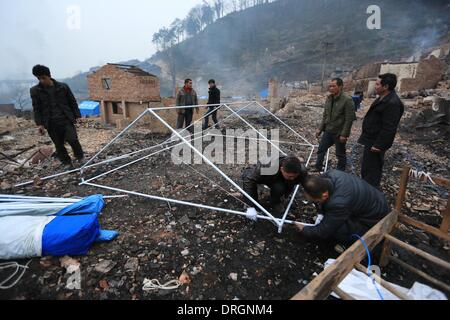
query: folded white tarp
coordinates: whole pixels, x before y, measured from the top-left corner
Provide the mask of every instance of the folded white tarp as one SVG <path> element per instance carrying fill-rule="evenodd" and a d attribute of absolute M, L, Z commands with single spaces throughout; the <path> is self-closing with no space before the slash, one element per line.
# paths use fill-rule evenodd
<path fill-rule="evenodd" d="M 91 246 L 101 234 L 98 220 L 98 216 L 103 208 L 104 202 L 102 195 L 95 195 L 82 199 L 57 199 L 0 195 L 0 260 L 7 260 L 45 256 L 82 255 L 86 254 Z"/>
<path fill-rule="evenodd" d="M 366 274 L 357 270 L 353 269 L 343 281 L 337 287 L 357 300 L 382 300 L 375 286 L 376 285 L 380 292 L 384 300 L 401 300 L 376 282 L 374 284 L 372 279 Z M 446 295 L 441 292 L 423 284 L 416 282 L 411 289 L 409 289 L 390 283 L 395 288 L 409 297 L 413 300 L 447 300 Z M 325 264 L 325 269 L 336 261 L 330 258 Z M 334 292 L 333 297 L 340 298 Z"/>
<path fill-rule="evenodd" d="M 55 216 L 34 217 L 28 216 L 13 216 L 9 217 L 0 217 L 0 259 L 6 260 L 13 259 L 19 259 L 31 257 L 40 257 L 42 254 L 42 237 L 43 231 L 46 225 L 56 218 Z"/>

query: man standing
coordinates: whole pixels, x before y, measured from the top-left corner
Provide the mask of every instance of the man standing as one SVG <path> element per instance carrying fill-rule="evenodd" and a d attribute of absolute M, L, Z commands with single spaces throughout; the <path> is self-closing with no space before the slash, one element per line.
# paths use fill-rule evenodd
<path fill-rule="evenodd" d="M 358 142 L 364 146 L 364 151 L 361 175 L 363 179 L 376 188 L 380 187 L 385 154 L 393 145 L 399 124 L 404 112 L 404 105 L 398 96 L 395 91 L 397 84 L 397 75 L 388 73 L 379 76 L 375 89 L 378 97 L 372 105 L 366 115 L 362 127 L 362 134 Z"/>
<path fill-rule="evenodd" d="M 295 186 L 301 184 L 308 174 L 306 168 L 296 156 L 281 156 L 277 159 L 277 166 L 275 172 L 269 175 L 269 171 L 265 172 L 269 167 L 273 165 L 274 161 L 272 161 L 267 165 L 260 162 L 253 167 L 245 169 L 242 176 L 243 182 L 243 189 L 256 201 L 258 201 L 258 185 L 267 185 L 270 189 L 270 202 L 275 214 L 283 214 L 285 209 L 282 203 L 282 198 L 290 195 L 294 190 Z M 254 207 L 254 204 L 248 199 L 245 200 L 250 207 Z"/>
<path fill-rule="evenodd" d="M 40 134 L 44 136 L 44 129 L 46 129 L 55 146 L 57 155 L 61 162 L 68 167 L 72 167 L 72 161 L 64 145 L 67 141 L 72 148 L 76 159 L 80 162 L 84 159 L 84 154 L 78 138 L 76 129 L 74 125 L 81 116 L 77 102 L 68 85 L 57 81 L 52 78 L 48 67 L 41 65 L 36 65 L 32 71 L 33 75 L 39 80 L 39 84 L 31 88 L 30 91 L 34 113 L 34 118 Z"/>
<path fill-rule="evenodd" d="M 203 130 L 204 130 L 208 129 L 209 123 L 209 117 L 212 116 L 212 119 L 215 125 L 215 129 L 220 129 L 218 125 L 218 123 L 217 114 L 220 102 L 221 101 L 220 96 L 221 92 L 220 91 L 216 86 L 215 80 L 211 79 L 208 83 L 209 85 L 209 96 L 207 104 L 212 106 L 207 106 L 208 112 L 206 116 L 205 115 L 203 126 Z"/>
<path fill-rule="evenodd" d="M 194 106 L 198 105 L 198 100 L 196 91 L 193 88 L 193 83 L 191 79 L 186 79 L 184 87 L 178 92 L 176 99 L 176 106 Z M 182 108 L 177 110 L 178 115 L 177 124 L 177 129 L 182 129 L 183 125 L 192 134 L 194 133 L 194 129 L 191 125 L 193 118 L 193 112 L 194 112 L 193 108 Z M 196 107 L 196 112 L 199 113 L 198 107 Z"/>
<path fill-rule="evenodd" d="M 302 235 L 308 238 L 323 240 L 335 239 L 342 242 L 347 245 L 358 239 L 353 236 L 356 235 L 362 237 L 366 233 L 389 213 L 389 207 L 386 199 L 382 192 L 371 186 L 360 178 L 348 173 L 336 170 L 331 170 L 320 177 L 311 176 L 307 178 L 303 186 L 306 198 L 319 206 L 319 215 L 324 215 L 317 225 L 305 227 L 300 225 L 296 225 Z"/>
<path fill-rule="evenodd" d="M 346 145 L 351 132 L 351 130 L 353 123 L 356 119 L 355 108 L 352 98 L 343 93 L 343 88 L 344 84 L 341 78 L 336 78 L 330 81 L 329 90 L 331 94 L 326 101 L 322 124 L 316 134 L 318 139 L 323 134 L 318 151 L 317 160 L 315 168 L 315 171 L 322 172 L 324 159 L 329 148 L 334 144 L 336 148 L 336 155 L 338 159 L 338 170 L 345 171 L 347 162 L 346 155 Z"/>

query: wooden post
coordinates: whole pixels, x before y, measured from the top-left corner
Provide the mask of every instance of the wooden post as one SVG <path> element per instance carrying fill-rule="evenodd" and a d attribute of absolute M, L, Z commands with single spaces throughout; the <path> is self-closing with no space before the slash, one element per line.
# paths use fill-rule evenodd
<path fill-rule="evenodd" d="M 407 186 L 409 181 L 409 175 L 411 168 L 409 167 L 405 167 L 402 173 L 402 174 L 399 187 L 400 189 L 396 199 L 396 203 L 395 208 L 401 215 L 401 210 L 406 197 Z"/>
<path fill-rule="evenodd" d="M 386 240 L 393 243 L 398 246 L 427 260 L 448 270 L 450 270 L 450 263 L 434 256 L 428 253 L 402 241 L 388 234 L 385 235 Z"/>
<path fill-rule="evenodd" d="M 450 235 L 448 232 L 444 232 L 439 229 L 436 228 L 411 218 L 405 215 L 400 215 L 399 217 L 399 221 L 404 224 L 406 225 L 410 225 L 414 227 L 422 230 L 442 239 L 442 240 L 450 242 Z"/>
<path fill-rule="evenodd" d="M 450 195 L 449 193 L 449 198 L 447 204 L 446 210 L 443 213 L 443 219 L 440 230 L 446 234 L 448 234 L 448 231 L 450 227 Z"/>
<path fill-rule="evenodd" d="M 399 265 L 410 272 L 416 274 L 421 277 L 433 284 L 447 291 L 448 292 L 450 292 L 450 286 L 430 276 L 424 272 L 417 269 L 413 267 L 399 259 L 392 256 L 388 258 L 393 262 Z"/>
<path fill-rule="evenodd" d="M 357 241 L 347 250 L 331 265 L 324 270 L 321 274 L 311 281 L 312 282 L 291 299 L 296 300 L 325 300 L 330 294 L 342 281 L 354 267 L 356 263 L 358 263 L 367 255 L 363 244 L 359 241 Z M 372 249 L 383 239 L 385 235 L 391 232 L 398 219 L 398 212 L 394 210 L 364 235 L 364 239 L 368 247 Z"/>
<path fill-rule="evenodd" d="M 407 187 L 409 180 L 409 175 L 411 168 L 409 167 L 405 167 L 402 173 L 399 188 L 399 192 L 396 199 L 395 209 L 399 212 L 400 217 L 402 216 L 401 212 L 406 196 Z M 381 267 L 385 267 L 388 265 L 389 261 L 388 257 L 390 256 L 391 248 L 391 243 L 385 241 L 383 245 L 382 253 L 381 254 L 379 263 Z"/>

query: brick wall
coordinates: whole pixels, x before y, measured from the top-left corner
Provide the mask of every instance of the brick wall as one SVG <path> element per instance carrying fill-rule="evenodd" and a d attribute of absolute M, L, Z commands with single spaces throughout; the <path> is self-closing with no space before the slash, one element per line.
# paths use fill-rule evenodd
<path fill-rule="evenodd" d="M 123 101 L 132 102 L 138 102 L 161 101 L 160 92 L 160 83 L 158 78 L 154 76 L 138 76 L 121 69 L 114 65 L 106 65 L 88 76 L 88 81 L 89 95 L 91 100 L 102 101 L 115 101 L 119 102 Z M 104 88 L 103 80 L 101 80 L 106 78 L 111 79 L 111 84 L 110 91 Z"/>

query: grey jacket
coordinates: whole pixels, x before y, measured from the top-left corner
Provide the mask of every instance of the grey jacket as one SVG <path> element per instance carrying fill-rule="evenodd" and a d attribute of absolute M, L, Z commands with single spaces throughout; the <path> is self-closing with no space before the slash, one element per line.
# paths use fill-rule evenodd
<path fill-rule="evenodd" d="M 350 136 L 351 130 L 353 123 L 356 119 L 355 110 L 355 106 L 352 98 L 348 96 L 343 93 L 341 93 L 338 97 L 334 98 L 331 94 L 327 99 L 323 116 L 323 120 L 321 124 L 320 130 L 348 138 Z"/>
<path fill-rule="evenodd" d="M 196 91 L 193 88 L 190 94 L 192 95 L 192 104 L 188 104 L 187 100 L 189 93 L 187 93 L 183 88 L 178 91 L 176 99 L 176 106 L 199 105 L 198 104 L 198 99 Z M 185 112 L 186 108 L 181 108 L 183 109 L 177 109 L 177 113 L 181 114 Z M 198 108 L 194 108 L 197 109 L 198 111 Z"/>

